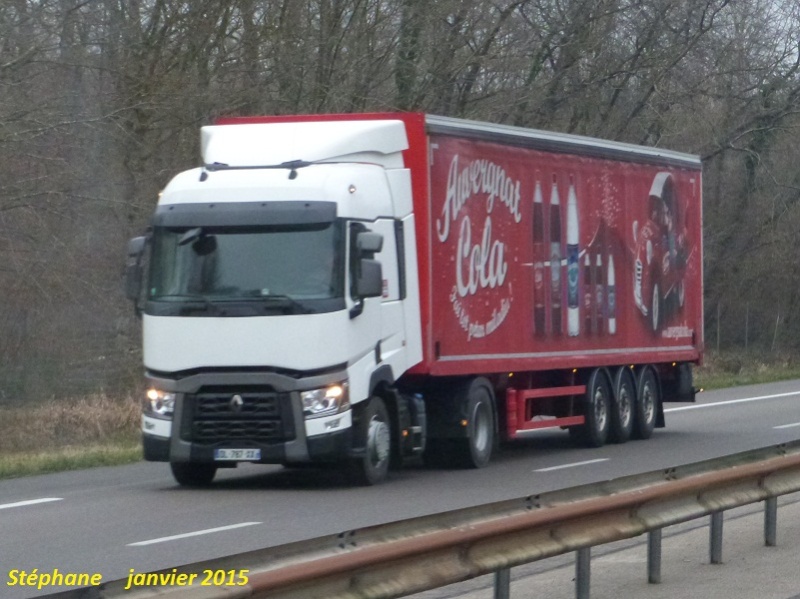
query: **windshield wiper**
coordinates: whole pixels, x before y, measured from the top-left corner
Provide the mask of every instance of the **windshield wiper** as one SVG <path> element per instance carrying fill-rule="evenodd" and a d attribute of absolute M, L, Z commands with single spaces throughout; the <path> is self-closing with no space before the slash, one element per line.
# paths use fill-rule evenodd
<path fill-rule="evenodd" d="M 181 303 L 177 312 L 181 315 L 188 315 L 198 313 L 210 313 L 214 315 L 219 315 L 225 312 L 219 306 L 206 297 L 199 295 L 172 294 L 168 295 L 163 295 L 153 299 L 157 301 L 165 300 L 172 301 Z"/>
<path fill-rule="evenodd" d="M 177 294 L 160 296 L 154 299 L 159 302 L 163 300 L 175 302 L 178 315 L 185 316 L 197 314 L 209 314 L 213 316 L 224 316 L 242 309 L 247 305 L 251 306 L 252 311 L 256 305 L 267 311 L 278 311 L 284 314 L 308 314 L 314 311 L 302 302 L 287 295 L 279 294 L 262 295 L 259 291 L 251 294 L 246 293 L 238 296 L 229 296 L 222 298 L 210 298 L 206 296 Z"/>
<path fill-rule="evenodd" d="M 258 298 L 263 301 L 263 305 L 267 308 L 273 307 L 285 310 L 283 311 L 291 310 L 291 313 L 311 313 L 312 311 L 303 303 L 287 295 L 277 294 L 271 294 L 267 295 L 259 295 Z"/>

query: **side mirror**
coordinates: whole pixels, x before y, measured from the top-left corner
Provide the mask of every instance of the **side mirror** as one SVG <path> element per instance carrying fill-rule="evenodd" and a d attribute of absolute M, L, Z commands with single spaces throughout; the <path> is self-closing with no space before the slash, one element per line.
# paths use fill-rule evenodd
<path fill-rule="evenodd" d="M 357 248 L 362 255 L 368 253 L 373 254 L 382 251 L 383 237 L 381 234 L 370 231 L 363 231 L 358 233 L 357 238 Z"/>
<path fill-rule="evenodd" d="M 142 277 L 143 273 L 142 264 L 142 258 L 145 248 L 146 238 L 142 236 L 133 238 L 128 242 L 127 251 L 125 287 L 125 291 L 126 297 L 132 301 L 137 302 L 141 293 Z"/>
<path fill-rule="evenodd" d="M 350 311 L 350 318 L 355 318 L 364 311 L 364 298 L 382 297 L 383 293 L 382 265 L 379 261 L 374 259 L 375 254 L 382 250 L 383 238 L 381 234 L 366 230 L 361 230 L 356 233 L 354 253 L 355 262 L 351 262 L 354 280 L 353 292 L 357 299 L 357 303 Z"/>
<path fill-rule="evenodd" d="M 356 293 L 360 298 L 381 297 L 383 292 L 382 266 L 379 261 L 370 259 L 361 259 L 358 277 L 356 283 Z"/>

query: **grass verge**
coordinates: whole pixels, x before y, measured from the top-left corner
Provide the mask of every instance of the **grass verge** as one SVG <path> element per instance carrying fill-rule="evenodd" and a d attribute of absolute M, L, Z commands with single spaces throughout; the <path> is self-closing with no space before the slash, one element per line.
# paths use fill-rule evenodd
<path fill-rule="evenodd" d="M 759 384 L 784 380 L 800 379 L 800 357 L 792 355 L 751 354 L 740 352 L 715 353 L 708 352 L 705 357 L 704 365 L 694 370 L 694 386 L 709 390 L 745 385 Z"/>
<path fill-rule="evenodd" d="M 142 456 L 142 449 L 138 442 L 134 444 L 108 444 L 74 447 L 67 447 L 56 449 L 50 452 L 15 452 L 0 456 L 0 479 L 81 469 L 103 466 L 120 465 L 139 461 Z"/>
<path fill-rule="evenodd" d="M 0 405 L 0 479 L 37 474 L 135 462 L 141 459 L 140 432 L 140 404 L 133 396 L 115 397 L 100 393 L 86 397 Z"/>

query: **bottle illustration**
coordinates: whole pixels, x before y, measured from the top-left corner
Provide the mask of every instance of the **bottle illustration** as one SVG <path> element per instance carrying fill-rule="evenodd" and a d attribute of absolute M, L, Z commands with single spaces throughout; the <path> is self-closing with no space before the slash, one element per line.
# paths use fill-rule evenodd
<path fill-rule="evenodd" d="M 570 177 L 570 185 L 568 193 L 566 238 L 567 244 L 567 278 L 568 332 L 569 336 L 578 336 L 580 332 L 579 283 L 580 268 L 579 263 L 579 226 L 576 194 L 574 182 Z"/>
<path fill-rule="evenodd" d="M 561 265 L 562 251 L 561 246 L 562 238 L 561 209 L 556 177 L 554 174 L 550 203 L 550 218 L 549 227 L 550 239 L 551 299 L 551 320 L 552 332 L 555 337 L 563 334 L 562 323 L 562 298 L 561 275 Z"/>
<path fill-rule="evenodd" d="M 615 314 L 616 308 L 616 300 L 615 277 L 614 264 L 613 255 L 609 255 L 607 265 L 607 309 L 608 331 L 612 335 L 616 333 L 616 318 Z"/>
<path fill-rule="evenodd" d="M 597 316 L 596 334 L 601 335 L 604 333 L 604 319 L 605 313 L 604 309 L 605 283 L 603 268 L 602 254 L 598 253 L 596 258 L 595 281 L 595 308 Z"/>
<path fill-rule="evenodd" d="M 593 320 L 595 317 L 593 313 L 593 299 L 594 287 L 592 283 L 592 271 L 591 258 L 589 252 L 587 251 L 584 258 L 583 279 L 584 304 L 583 308 L 584 318 L 584 330 L 586 335 L 590 335 L 594 332 Z"/>
<path fill-rule="evenodd" d="M 534 335 L 538 337 L 544 337 L 546 333 L 545 328 L 546 313 L 545 306 L 545 286 L 544 252 L 545 248 L 544 227 L 544 210 L 541 183 L 537 180 L 534 194 L 533 211 L 533 246 L 534 306 Z"/>

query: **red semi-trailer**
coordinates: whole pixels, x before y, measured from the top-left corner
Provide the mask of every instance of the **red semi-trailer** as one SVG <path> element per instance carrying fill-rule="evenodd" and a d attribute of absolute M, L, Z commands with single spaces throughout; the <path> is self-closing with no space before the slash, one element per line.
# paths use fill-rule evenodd
<path fill-rule="evenodd" d="M 143 422 L 146 458 L 169 461 L 179 483 L 209 483 L 216 470 L 242 461 L 342 463 L 368 484 L 384 479 L 390 465 L 420 454 L 433 462 L 486 466 L 497 441 L 542 428 L 564 428 L 589 446 L 649 437 L 663 423 L 663 401 L 694 401 L 691 366 L 701 361 L 703 348 L 701 164 L 697 156 L 576 136 L 418 114 L 374 114 L 229 118 L 203 130 L 204 166 L 177 177 L 163 192 L 149 237 L 131 242 L 131 293 L 144 313 L 145 361 L 150 387 Z M 331 246 L 293 262 L 293 250 L 264 242 L 265 254 L 251 251 L 256 239 L 331 229 Z M 282 281 L 290 270 L 312 271 L 316 261 L 326 263 L 331 285 L 321 296 L 305 295 Z M 197 290 L 165 295 L 158 290 L 211 269 L 217 269 Z M 245 231 L 251 238 L 237 250 L 233 237 Z M 150 246 L 150 267 L 142 272 L 140 256 Z M 262 262 L 274 271 L 268 281 L 257 274 Z M 236 282 L 220 294 L 215 282 L 226 278 Z M 258 410 L 269 403 L 272 416 Z"/>

